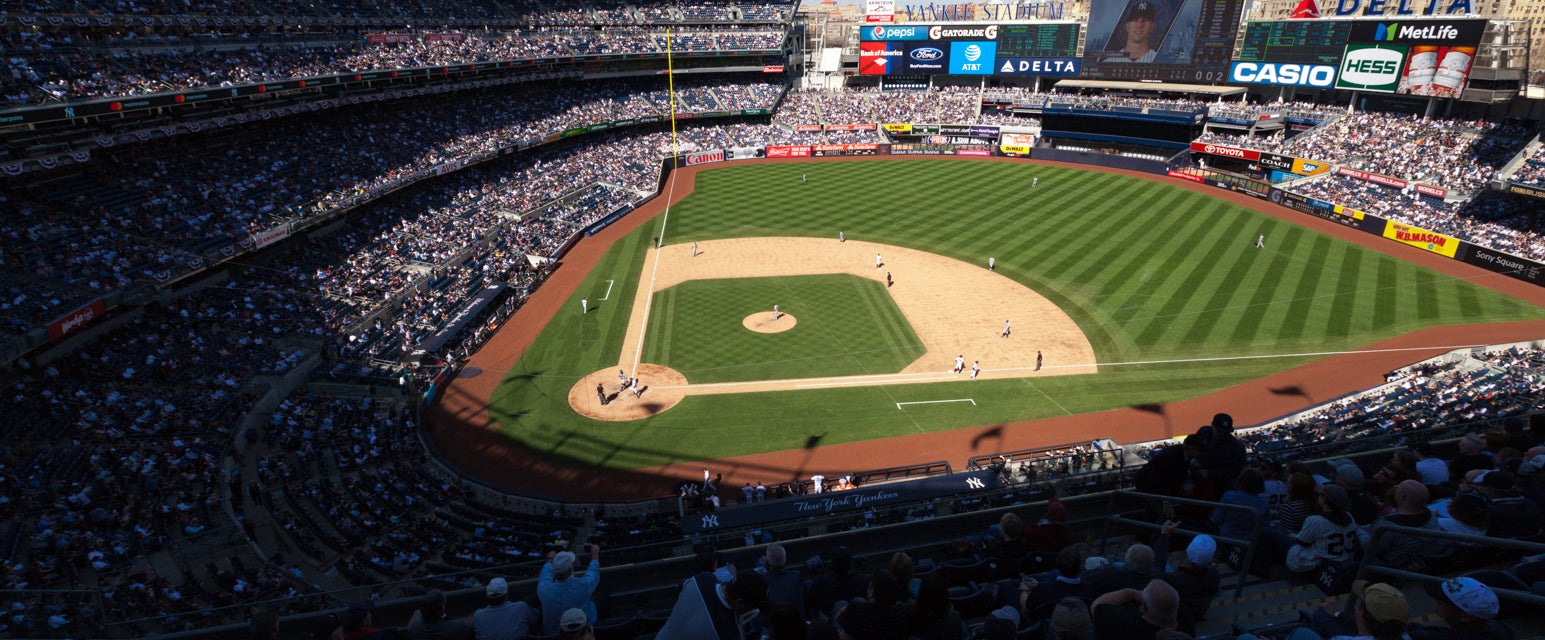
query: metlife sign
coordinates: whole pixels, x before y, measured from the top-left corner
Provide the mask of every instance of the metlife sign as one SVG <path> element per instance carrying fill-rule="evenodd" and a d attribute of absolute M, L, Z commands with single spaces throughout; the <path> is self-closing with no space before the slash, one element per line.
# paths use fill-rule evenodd
<path fill-rule="evenodd" d="M 995 73 L 1001 75 L 1060 76 L 1079 76 L 1081 59 L 1077 58 L 997 58 L 995 63 L 997 67 Z"/>
<path fill-rule="evenodd" d="M 983 41 L 955 41 L 950 43 L 949 62 L 949 73 L 955 75 L 993 75 L 996 55 L 996 43 Z"/>
<path fill-rule="evenodd" d="M 1354 21 L 1348 37 L 1348 43 L 1374 43 L 1461 46 L 1474 46 L 1479 43 L 1487 24 L 1485 19 L 1466 20 L 1442 20 Z"/>
<path fill-rule="evenodd" d="M 1346 89 L 1388 93 L 1393 93 L 1398 87 L 1407 51 L 1406 45 L 1363 45 L 1353 44 L 1347 46 L 1340 66 L 1336 87 L 1340 89 Z"/>
<path fill-rule="evenodd" d="M 1245 84 L 1256 84 L 1329 88 L 1335 85 L 1337 68 L 1327 65 L 1242 62 L 1232 63 L 1229 82 Z"/>

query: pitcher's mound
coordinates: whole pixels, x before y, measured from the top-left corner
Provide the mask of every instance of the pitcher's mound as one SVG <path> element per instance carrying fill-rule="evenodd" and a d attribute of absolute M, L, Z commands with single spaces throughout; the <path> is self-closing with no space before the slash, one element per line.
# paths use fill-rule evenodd
<path fill-rule="evenodd" d="M 640 364 L 635 374 L 639 379 L 640 396 L 635 398 L 632 390 L 619 390 L 618 369 L 609 368 L 585 376 L 570 389 L 568 396 L 569 404 L 577 413 L 596 420 L 615 421 L 627 421 L 647 418 L 672 408 L 684 398 L 687 381 L 682 374 L 668 367 L 652 364 Z M 608 402 L 603 405 L 597 391 L 598 383 Z"/>
<path fill-rule="evenodd" d="M 797 318 L 787 313 L 782 313 L 777 320 L 773 320 L 772 312 L 759 312 L 746 316 L 743 320 L 743 325 L 746 329 L 759 333 L 778 333 L 790 330 L 797 324 Z"/>

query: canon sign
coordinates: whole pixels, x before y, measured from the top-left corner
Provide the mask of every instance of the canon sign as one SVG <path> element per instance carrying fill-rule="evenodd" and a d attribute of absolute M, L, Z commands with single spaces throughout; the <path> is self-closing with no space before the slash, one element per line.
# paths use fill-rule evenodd
<path fill-rule="evenodd" d="M 1238 62 L 1233 64 L 1229 80 L 1236 83 L 1318 87 L 1327 88 L 1334 86 L 1337 68 L 1326 65 Z"/>

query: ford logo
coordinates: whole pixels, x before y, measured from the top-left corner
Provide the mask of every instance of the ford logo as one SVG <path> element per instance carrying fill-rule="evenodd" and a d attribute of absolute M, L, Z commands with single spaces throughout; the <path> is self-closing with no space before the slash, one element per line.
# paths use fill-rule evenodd
<path fill-rule="evenodd" d="M 936 48 L 919 48 L 912 51 L 910 55 L 914 60 L 925 61 L 931 61 L 940 59 L 944 56 L 944 52 Z"/>

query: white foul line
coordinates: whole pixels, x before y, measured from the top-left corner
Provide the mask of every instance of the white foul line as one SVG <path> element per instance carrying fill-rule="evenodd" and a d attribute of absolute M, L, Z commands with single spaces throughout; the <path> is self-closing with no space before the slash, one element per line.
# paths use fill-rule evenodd
<path fill-rule="evenodd" d="M 953 399 L 945 400 L 923 401 L 901 402 L 895 403 L 898 410 L 901 410 L 902 405 L 925 404 L 946 403 L 969 402 L 974 406 L 976 406 L 974 399 L 968 398 L 963 399 Z"/>
<path fill-rule="evenodd" d="M 608 288 L 606 294 L 598 301 L 604 301 L 609 299 L 609 295 L 613 287 L 614 280 L 607 280 L 608 284 Z"/>

